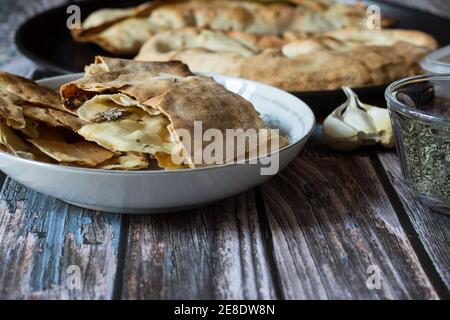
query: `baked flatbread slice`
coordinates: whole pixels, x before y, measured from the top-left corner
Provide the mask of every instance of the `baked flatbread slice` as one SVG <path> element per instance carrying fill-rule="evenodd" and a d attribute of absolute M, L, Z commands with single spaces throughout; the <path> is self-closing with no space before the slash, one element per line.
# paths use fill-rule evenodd
<path fill-rule="evenodd" d="M 32 145 L 28 143 L 20 137 L 18 135 L 15 131 L 6 124 L 4 120 L 0 120 L 0 150 L 26 159 L 50 163 L 54 161 Z"/>
<path fill-rule="evenodd" d="M 14 155 L 29 159 L 33 159 L 35 158 L 29 145 L 14 133 L 12 129 L 2 120 L 0 122 L 0 144 L 3 150 Z"/>
<path fill-rule="evenodd" d="M 0 72 L 0 118 L 5 119 L 7 125 L 15 129 L 22 130 L 31 134 L 30 120 L 36 123 L 43 123 L 54 126 L 61 126 L 77 131 L 81 125 L 81 121 L 73 114 L 69 114 L 70 110 L 66 110 L 63 105 L 58 93 L 48 88 L 22 77 L 4 72 Z M 28 120 L 28 127 L 26 130 L 27 124 Z"/>
<path fill-rule="evenodd" d="M 119 59 L 106 59 L 98 56 L 94 65 L 87 67 L 87 73 L 83 78 L 65 85 L 61 87 L 61 94 L 66 106 L 77 112 L 78 116 L 87 123 L 77 132 L 87 140 L 92 141 L 114 152 L 134 152 L 150 154 L 158 160 L 160 166 L 169 169 L 187 167 L 200 167 L 208 165 L 202 159 L 198 160 L 197 155 L 202 153 L 208 142 L 203 141 L 203 133 L 210 129 L 215 130 L 225 137 L 227 129 L 258 130 L 266 127 L 251 103 L 240 96 L 227 90 L 211 78 L 192 75 L 184 65 L 179 62 L 172 62 L 165 64 L 154 62 L 143 62 Z M 220 159 L 223 163 L 236 158 L 235 152 L 230 155 L 221 149 Z M 200 138 L 196 132 L 196 122 L 201 123 Z M 179 161 L 174 161 L 173 155 L 180 157 Z M 79 102 L 81 96 L 87 98 Z"/>
<path fill-rule="evenodd" d="M 147 168 L 149 164 L 144 154 L 134 153 L 126 153 L 116 154 L 94 143 L 86 141 L 74 132 L 79 130 L 86 123 L 73 113 L 66 112 L 58 94 L 29 80 L 11 74 L 0 72 L 0 150 L 22 157 L 33 160 L 79 166 L 112 170 L 137 170 Z M 110 64 L 113 69 L 120 65 L 120 60 Z"/>
<path fill-rule="evenodd" d="M 139 153 L 127 152 L 129 153 L 123 153 L 112 158 L 96 166 L 96 169 L 111 170 L 123 170 L 127 171 L 147 169 L 149 167 L 149 163 L 145 154 Z"/>
<path fill-rule="evenodd" d="M 62 109 L 62 105 L 59 97 L 57 93 L 45 87 L 39 85 L 28 79 L 5 72 L 0 71 L 0 118 L 4 119 L 7 125 L 15 129 L 25 129 L 27 123 L 21 107 L 25 104 L 41 108 L 47 108 Z"/>
<path fill-rule="evenodd" d="M 84 122 L 72 114 L 63 111 L 47 108 L 38 107 L 26 103 L 22 105 L 22 110 L 23 114 L 26 118 L 31 119 L 38 123 L 43 123 L 47 125 L 58 127 L 63 127 L 68 128 L 74 131 L 80 130 Z"/>
<path fill-rule="evenodd" d="M 48 134 L 49 126 L 56 127 L 65 128 L 75 131 L 81 127 L 82 121 L 77 117 L 72 114 L 65 112 L 58 93 L 25 78 L 4 72 L 0 72 L 0 143 L 2 150 L 24 158 L 47 162 L 56 162 L 60 157 L 51 156 L 51 153 L 70 154 L 72 146 L 63 145 L 64 141 L 53 141 L 53 136 L 50 144 L 46 142 L 45 137 Z M 102 148 L 106 152 L 112 156 L 115 154 Z M 45 141 L 45 145 L 41 145 L 41 141 Z M 95 150 L 95 147 L 101 147 L 96 146 L 89 150 Z M 51 145 L 56 142 L 58 145 Z M 82 159 L 79 163 L 84 163 Z"/>
<path fill-rule="evenodd" d="M 17 129 L 17 131 L 21 132 L 24 137 L 36 139 L 39 137 L 39 124 L 35 121 L 28 118 L 25 119 L 26 124 L 24 128 Z"/>
<path fill-rule="evenodd" d="M 116 156 L 113 152 L 103 148 L 94 143 L 86 141 L 81 137 L 75 134 L 70 130 L 60 127 L 55 127 L 43 125 L 39 127 L 39 133 L 38 138 L 32 139 L 28 139 L 29 143 L 45 155 L 53 159 L 58 163 L 92 168 Z"/>
<path fill-rule="evenodd" d="M 19 99 L 13 95 L 3 91 L 0 91 L 0 117 L 4 119 L 8 126 L 18 129 L 22 129 L 26 127 L 26 121 L 23 114 Z"/>
<path fill-rule="evenodd" d="M 12 74 L 6 72 L 0 71 L 0 91 L 13 96 L 18 100 L 25 101 L 31 104 L 59 110 L 63 110 L 60 98 L 58 94 L 52 90 L 23 77 Z"/>
<path fill-rule="evenodd" d="M 88 167 L 95 167 L 99 164 L 105 162 L 105 161 L 114 157 L 115 154 L 90 142 L 83 142 L 69 143 L 62 141 L 48 140 L 34 139 L 36 140 L 30 139 L 29 142 L 39 149 L 42 152 L 48 156 L 63 164 L 73 164 Z"/>
<path fill-rule="evenodd" d="M 170 79 L 193 75 L 186 65 L 175 61 L 171 62 L 158 62 L 152 63 L 136 61 L 132 63 L 126 59 L 118 59 L 103 57 L 96 57 L 95 63 L 85 68 L 85 76 L 79 80 L 61 86 L 60 93 L 64 103 L 64 108 L 72 113 L 76 113 L 79 107 L 86 101 L 90 99 L 99 93 L 107 93 L 111 91 L 121 92 L 138 101 L 146 101 L 151 93 L 153 83 L 157 82 L 158 78 L 165 78 Z M 151 82 L 147 83 L 145 82 L 151 78 Z"/>

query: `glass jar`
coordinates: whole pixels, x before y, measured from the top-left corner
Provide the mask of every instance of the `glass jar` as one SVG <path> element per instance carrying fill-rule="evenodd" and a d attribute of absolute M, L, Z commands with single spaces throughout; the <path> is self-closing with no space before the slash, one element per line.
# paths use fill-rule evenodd
<path fill-rule="evenodd" d="M 450 214 L 450 74 L 413 77 L 398 81 L 388 87 L 385 95 L 390 112 L 397 145 L 397 149 L 405 183 L 414 193 L 423 204 L 438 212 Z"/>
<path fill-rule="evenodd" d="M 431 53 L 424 58 L 421 62 L 421 66 L 425 73 L 434 74 L 445 74 L 450 73 L 450 45 L 449 45 Z"/>

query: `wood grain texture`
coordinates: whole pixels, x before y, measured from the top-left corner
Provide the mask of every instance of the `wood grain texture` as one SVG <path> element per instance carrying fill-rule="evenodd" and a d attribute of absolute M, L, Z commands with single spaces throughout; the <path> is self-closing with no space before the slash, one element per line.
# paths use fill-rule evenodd
<path fill-rule="evenodd" d="M 394 187 L 412 224 L 420 239 L 422 244 L 427 252 L 447 289 L 450 293 L 450 259 L 449 255 L 450 245 L 450 217 L 433 212 L 423 206 L 414 198 L 412 194 L 402 182 L 402 175 L 398 159 L 395 153 L 379 151 L 378 154 L 380 160 L 391 182 Z"/>
<path fill-rule="evenodd" d="M 125 217 L 128 235 L 120 250 L 121 217 L 76 208 L 34 192 L 8 179 L 2 192 L 0 206 L 0 298 L 67 299 L 108 299 L 112 297 L 148 299 L 185 298 L 189 299 L 294 298 L 344 299 L 389 298 L 437 298 L 436 291 L 419 262 L 408 235 L 400 224 L 383 186 L 375 173 L 370 159 L 364 151 L 350 155 L 340 155 L 311 147 L 291 167 L 261 189 L 260 193 L 265 202 L 267 215 L 257 209 L 254 193 L 250 192 L 203 209 L 165 216 L 131 216 Z M 448 234 L 448 218 L 428 213 L 403 190 L 397 179 L 399 173 L 392 155 L 381 154 L 380 159 L 390 176 L 412 224 L 443 282 L 449 287 Z M 14 31 L 26 18 L 49 7 L 61 4 L 66 0 L 1 0 L 0 5 L 0 69 L 7 68 L 28 76 L 35 67 L 18 53 L 13 43 Z M 388 0 L 450 17 L 449 0 Z M 382 270 L 382 290 L 367 290 L 367 266 L 377 264 Z M 78 265 L 82 274 L 81 290 L 69 290 L 66 285 L 68 265 Z M 125 260 L 117 261 L 122 248 Z M 266 238 L 267 224 L 270 228 L 269 242 Z M 273 255 L 276 259 L 275 268 L 271 268 Z"/>
<path fill-rule="evenodd" d="M 323 145 L 310 143 L 306 150 L 285 170 L 278 176 L 262 187 L 262 195 L 266 205 L 277 268 L 280 276 L 283 298 L 290 299 L 437 299 L 437 294 L 420 264 L 412 246 L 399 221 L 387 195 L 373 168 L 370 158 L 364 151 L 344 155 L 329 151 Z M 373 265 L 379 267 L 381 272 L 382 285 L 380 290 L 369 290 L 366 285 L 369 275 L 368 268 Z"/>
<path fill-rule="evenodd" d="M 7 178 L 2 191 L 0 210 L 0 299 L 108 299 L 112 297 L 117 260 L 118 241 L 120 230 L 120 215 L 101 214 L 75 207 L 32 191 L 8 178 Z M 79 268 L 81 278 L 80 287 L 67 286 L 67 281 L 73 279 L 72 285 L 77 283 L 77 279 L 71 277 L 77 270 L 68 268 L 72 268 Z"/>
<path fill-rule="evenodd" d="M 260 229 L 253 192 L 249 192 L 202 209 L 168 215 L 130 216 L 129 231 L 125 268 L 123 278 L 123 298 L 129 299 L 276 299 L 273 281 L 268 260 L 265 253 L 263 234 Z"/>

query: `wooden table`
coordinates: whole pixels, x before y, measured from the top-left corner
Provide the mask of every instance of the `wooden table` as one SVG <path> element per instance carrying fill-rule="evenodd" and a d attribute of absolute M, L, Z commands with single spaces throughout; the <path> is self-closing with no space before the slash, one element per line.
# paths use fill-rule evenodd
<path fill-rule="evenodd" d="M 421 206 L 401 184 L 398 160 L 394 152 L 369 147 L 346 155 L 329 151 L 317 135 L 296 160 L 285 170 L 266 184 L 254 190 L 201 209 L 169 215 L 134 215 L 104 214 L 75 207 L 33 191 L 4 176 L 0 207 L 0 298 L 67 299 L 378 299 L 430 299 L 449 298 L 450 282 L 450 217 L 433 213 Z M 11 42 L 14 29 L 25 17 L 64 0 L 27 1 L 2 0 L 0 7 L 0 68 L 30 74 L 33 66 L 16 52 Z M 428 1 L 428 9 L 450 14 L 448 0 Z M 369 289 L 368 283 L 379 273 L 382 287 Z"/>

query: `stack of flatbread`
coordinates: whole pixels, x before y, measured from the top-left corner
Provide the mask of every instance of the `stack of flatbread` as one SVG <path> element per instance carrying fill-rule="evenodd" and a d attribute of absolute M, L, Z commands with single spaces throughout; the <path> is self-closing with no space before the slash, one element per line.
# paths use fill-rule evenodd
<path fill-rule="evenodd" d="M 89 15 L 79 28 L 73 30 L 74 38 L 80 41 L 95 42 L 108 51 L 118 54 L 136 54 L 141 46 L 150 36 L 162 31 L 190 27 L 226 31 L 238 31 L 252 34 L 281 36 L 286 32 L 314 33 L 331 31 L 345 27 L 364 26 L 366 14 L 366 7 L 360 3 L 352 5 L 338 3 L 332 0 L 266 1 L 195 0 L 189 1 L 173 1 L 151 1 L 135 8 L 121 9 L 101 9 Z M 382 23 L 386 25 L 390 24 L 390 20 L 383 19 Z"/>
<path fill-rule="evenodd" d="M 385 84 L 400 78 L 414 75 L 420 72 L 418 61 L 437 46 L 433 38 L 420 32 L 401 30 L 377 30 L 343 29 L 305 38 L 296 38 L 292 34 L 289 42 L 277 42 L 264 37 L 232 32 L 225 32 L 187 28 L 179 30 L 166 31 L 152 37 L 146 42 L 137 56 L 136 60 L 158 61 L 179 60 L 187 64 L 194 71 L 224 74 L 263 82 L 290 91 L 312 91 L 337 89 L 343 86 L 354 87 Z"/>
<path fill-rule="evenodd" d="M 86 67 L 85 74 L 81 79 L 60 86 L 60 94 L 26 79 L 6 73 L 0 73 L 0 147 L 2 151 L 30 159 L 60 164 L 102 169 L 131 170 L 147 169 L 155 164 L 164 169 L 193 168 L 226 163 L 248 158 L 263 147 L 269 152 L 268 144 L 283 148 L 288 142 L 274 130 L 268 128 L 251 103 L 240 96 L 229 91 L 209 77 L 194 76 L 186 66 L 179 62 L 142 62 L 130 60 L 97 57 L 95 63 Z M 214 149 L 214 163 L 202 157 L 209 142 L 203 140 L 203 133 L 209 129 L 218 130 L 225 138 L 227 129 L 254 130 L 255 138 L 257 142 L 252 151 L 248 145 L 242 150 L 237 149 L 227 152 L 225 140 L 222 148 Z M 200 137 L 195 134 L 195 122 L 201 123 Z M 196 155 L 202 155 L 198 160 Z"/>
<path fill-rule="evenodd" d="M 85 124 L 79 118 L 65 111 L 60 101 L 59 95 L 53 91 L 24 78 L 0 71 L 0 150 L 28 159 L 54 163 L 94 167 L 114 157 L 114 153 L 103 148 L 80 137 L 75 133 Z"/>
<path fill-rule="evenodd" d="M 402 77 L 413 75 L 421 72 L 417 61 L 438 46 L 434 38 L 422 32 L 406 30 L 369 30 L 367 26 L 367 7 L 360 2 L 351 4 L 330 0 L 246 1 L 203 0 L 185 1 L 152 1 L 135 8 L 121 9 L 102 9 L 91 14 L 73 34 L 77 41 L 96 43 L 113 54 L 136 56 L 136 60 L 153 61 L 181 60 L 194 72 L 210 72 L 241 77 L 267 83 L 289 91 L 302 91 L 331 90 L 346 86 L 356 87 L 385 84 Z M 393 24 L 393 20 L 381 17 L 380 22 L 382 28 Z"/>

